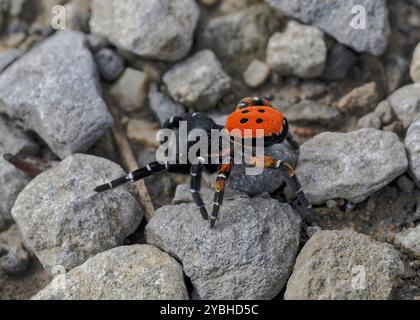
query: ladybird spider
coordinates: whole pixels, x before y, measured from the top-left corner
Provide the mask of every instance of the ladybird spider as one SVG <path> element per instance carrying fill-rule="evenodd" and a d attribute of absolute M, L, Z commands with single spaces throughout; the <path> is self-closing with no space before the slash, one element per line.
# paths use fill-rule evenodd
<path fill-rule="evenodd" d="M 254 139 L 263 138 L 264 148 L 286 141 L 296 148 L 300 147 L 294 141 L 288 130 L 288 123 L 281 113 L 274 108 L 269 97 L 242 98 L 233 113 L 229 115 L 224 128 L 230 138 L 230 145 L 227 151 L 220 146 L 218 154 L 212 154 L 200 155 L 198 163 L 193 165 L 188 158 L 186 164 L 163 162 L 155 161 L 122 177 L 97 187 L 95 192 L 103 192 L 129 182 L 134 182 L 163 171 L 174 173 L 187 174 L 191 175 L 190 186 L 193 199 L 204 219 L 208 221 L 209 215 L 200 194 L 201 177 L 204 169 L 210 173 L 218 172 L 215 188 L 214 202 L 210 219 L 210 227 L 213 228 L 218 217 L 219 210 L 223 202 L 225 183 L 229 177 L 233 164 L 233 145 L 238 138 L 242 141 L 249 138 Z M 251 155 L 245 159 L 247 165 L 254 167 L 260 167 L 264 169 L 279 169 L 290 188 L 295 192 L 306 213 L 303 217 L 305 221 L 316 221 L 316 213 L 307 199 L 297 178 L 293 167 L 286 161 L 267 157 L 259 158 Z M 187 125 L 187 135 L 195 129 L 200 129 L 206 131 L 206 135 L 210 140 L 210 131 L 215 130 L 223 130 L 222 126 L 217 125 L 210 117 L 200 113 L 188 113 L 180 117 L 172 117 L 162 127 L 169 129 L 179 129 L 180 121 L 185 121 Z M 230 163 L 224 164 L 212 164 L 214 157 L 222 158 L 227 152 L 230 156 Z M 187 148 L 191 147 L 195 142 L 187 141 Z M 259 133 L 263 132 L 263 136 L 257 136 L 257 129 L 262 129 Z M 242 142 L 241 148 L 245 148 Z"/>

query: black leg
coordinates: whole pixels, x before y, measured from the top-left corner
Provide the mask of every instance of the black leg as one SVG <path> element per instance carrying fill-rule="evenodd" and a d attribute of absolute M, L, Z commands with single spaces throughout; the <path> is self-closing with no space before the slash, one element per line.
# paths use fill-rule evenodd
<path fill-rule="evenodd" d="M 210 228 L 213 228 L 218 217 L 219 212 L 220 208 L 223 203 L 225 184 L 226 180 L 229 178 L 232 166 L 231 164 L 224 164 L 221 168 L 217 177 L 216 183 L 215 186 L 215 192 L 214 201 L 211 219 L 210 222 Z"/>
<path fill-rule="evenodd" d="M 251 158 L 250 164 L 256 166 L 261 164 L 265 167 L 263 168 L 279 169 L 286 180 L 287 183 L 293 192 L 295 192 L 297 196 L 299 201 L 304 208 L 305 212 L 304 220 L 310 222 L 317 221 L 318 217 L 315 211 L 312 206 L 309 202 L 304 193 L 301 185 L 297 177 L 293 168 L 288 162 L 280 160 L 276 160 L 269 157 L 264 157 L 263 161 L 256 158 Z"/>
<path fill-rule="evenodd" d="M 208 220 L 208 213 L 204 203 L 200 194 L 201 184 L 201 179 L 203 168 L 203 166 L 201 162 L 199 163 L 191 166 L 191 168 L 190 175 L 191 173 L 190 187 L 192 196 L 195 203 L 199 209 L 203 219 Z"/>
<path fill-rule="evenodd" d="M 102 192 L 113 189 L 113 188 L 117 187 L 126 183 L 131 183 L 142 179 L 167 169 L 167 165 L 156 162 L 152 162 L 145 167 L 141 168 L 130 173 L 124 176 L 105 184 L 99 186 L 95 188 L 96 193 Z"/>

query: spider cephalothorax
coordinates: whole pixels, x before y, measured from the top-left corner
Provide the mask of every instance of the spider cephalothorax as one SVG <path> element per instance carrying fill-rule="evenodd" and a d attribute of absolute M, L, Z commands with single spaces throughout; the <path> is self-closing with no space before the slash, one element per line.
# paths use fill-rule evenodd
<path fill-rule="evenodd" d="M 206 115 L 198 113 L 189 113 L 179 117 L 172 117 L 163 126 L 168 129 L 178 129 L 182 121 L 187 122 L 187 149 L 192 148 L 195 143 L 200 143 L 189 137 L 193 136 L 194 130 L 201 130 L 205 132 L 206 136 L 210 141 L 211 130 L 223 130 L 230 140 L 227 146 L 223 144 L 218 145 L 218 152 L 214 153 L 209 149 L 198 156 L 198 162 L 187 159 L 186 163 L 181 164 L 178 153 L 174 162 L 166 161 L 162 162 L 156 161 L 113 181 L 97 187 L 94 191 L 101 192 L 106 191 L 128 182 L 134 182 L 159 172 L 166 171 L 176 173 L 189 173 L 191 177 L 191 191 L 194 201 L 198 207 L 203 218 L 209 220 L 209 215 L 200 194 L 201 177 L 203 170 L 213 173 L 218 171 L 217 179 L 215 185 L 215 196 L 209 226 L 214 227 L 222 203 L 226 181 L 229 177 L 234 161 L 235 144 L 241 144 L 241 156 L 247 165 L 267 169 L 276 169 L 280 170 L 291 189 L 296 193 L 299 200 L 306 210 L 305 218 L 312 220 L 317 217 L 306 197 L 291 165 L 285 161 L 268 157 L 261 157 L 253 156 L 255 152 L 244 152 L 244 148 L 253 147 L 256 140 L 262 140 L 265 147 L 281 143 L 287 139 L 292 145 L 296 145 L 288 131 L 288 124 L 282 113 L 273 107 L 268 97 L 256 97 L 242 99 L 233 113 L 228 116 L 225 127 L 221 127 Z M 228 155 L 229 159 L 228 163 L 221 161 Z M 214 163 L 215 158 L 221 162 Z M 250 144 L 244 142 L 251 140 Z"/>

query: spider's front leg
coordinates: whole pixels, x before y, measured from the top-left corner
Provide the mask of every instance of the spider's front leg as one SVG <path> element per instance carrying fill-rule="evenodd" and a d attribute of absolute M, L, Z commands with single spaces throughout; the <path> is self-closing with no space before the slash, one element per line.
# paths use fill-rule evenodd
<path fill-rule="evenodd" d="M 305 221 L 312 222 L 318 220 L 318 216 L 312 206 L 309 202 L 297 177 L 294 168 L 287 161 L 279 160 L 274 159 L 270 157 L 264 157 L 263 159 L 259 158 L 250 158 L 250 164 L 257 167 L 262 167 L 268 169 L 279 169 L 286 180 L 287 183 L 291 189 L 297 196 L 299 201 L 304 208 L 306 213 L 307 214 L 303 217 Z"/>
<path fill-rule="evenodd" d="M 223 203 L 225 184 L 226 181 L 229 177 L 231 172 L 232 166 L 231 164 L 223 164 L 218 174 L 215 185 L 215 192 L 214 201 L 211 219 L 210 222 L 210 228 L 213 228 L 217 219 L 219 212 L 220 208 Z"/>
<path fill-rule="evenodd" d="M 157 161 L 151 163 L 144 167 L 136 170 L 128 174 L 117 179 L 107 183 L 99 186 L 95 188 L 95 191 L 99 193 L 102 192 L 113 189 L 123 184 L 135 182 L 152 175 L 156 173 L 160 172 L 168 168 L 168 164 L 163 164 Z"/>
<path fill-rule="evenodd" d="M 199 209 L 203 219 L 208 220 L 208 213 L 204 203 L 200 194 L 201 184 L 201 180 L 203 168 L 203 163 L 202 165 L 201 161 L 197 164 L 191 165 L 191 169 L 190 174 L 191 175 L 190 186 L 192 196 L 195 203 Z"/>

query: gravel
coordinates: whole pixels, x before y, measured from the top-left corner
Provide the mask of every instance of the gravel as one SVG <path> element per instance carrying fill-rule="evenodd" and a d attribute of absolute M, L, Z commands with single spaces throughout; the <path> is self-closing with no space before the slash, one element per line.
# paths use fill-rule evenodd
<path fill-rule="evenodd" d="M 420 121 L 413 123 L 409 128 L 405 140 L 405 146 L 407 151 L 408 157 L 409 167 L 409 171 L 411 175 L 415 181 L 418 187 L 420 187 Z"/>
<path fill-rule="evenodd" d="M 56 155 L 63 158 L 73 153 L 86 151 L 112 126 L 112 119 L 101 96 L 100 88 L 97 79 L 95 64 L 91 54 L 85 46 L 85 38 L 83 34 L 75 31 L 64 31 L 57 33 L 29 52 L 7 69 L 0 76 L 0 112 L 5 112 L 11 117 L 22 121 L 25 127 L 34 131 L 46 142 Z"/>
<path fill-rule="evenodd" d="M 395 244 L 399 246 L 405 251 L 414 256 L 415 258 L 420 259 L 420 225 L 415 228 L 411 228 L 406 230 L 406 231 L 399 233 L 396 234 L 395 239 Z"/>
<path fill-rule="evenodd" d="M 410 75 L 413 82 L 420 82 L 420 42 L 416 47 L 414 51 L 410 68 Z"/>
<path fill-rule="evenodd" d="M 405 128 L 407 128 L 413 123 L 420 119 L 420 83 L 415 83 L 403 87 L 394 92 L 391 96 L 388 97 L 388 101 L 399 120 L 403 122 Z"/>
<path fill-rule="evenodd" d="M 280 74 L 286 76 L 295 76 L 301 78 L 315 78 L 321 76 L 324 70 L 327 57 L 327 48 L 323 37 L 323 33 L 318 29 L 314 27 L 304 25 L 294 21 L 290 21 L 284 31 L 275 33 L 269 40 L 267 48 L 267 63 L 276 71 Z"/>
<path fill-rule="evenodd" d="M 302 100 L 301 102 L 291 105 L 288 107 L 282 108 L 282 112 L 290 123 L 295 125 L 304 126 L 315 125 L 329 127 L 335 127 L 339 126 L 343 119 L 340 113 L 334 108 L 322 105 L 317 102 L 309 100 Z"/>
<path fill-rule="evenodd" d="M 211 19 L 205 27 L 199 38 L 198 43 L 200 48 L 213 50 L 229 74 L 241 76 L 254 58 L 262 60 L 265 59 L 267 42 L 269 38 L 279 27 L 279 22 L 272 9 L 268 6 L 264 4 L 257 4 L 249 7 L 243 10 Z"/>
<path fill-rule="evenodd" d="M 109 82 L 113 82 L 121 75 L 124 70 L 125 66 L 125 62 L 123 58 L 115 51 L 108 48 L 103 48 L 98 51 L 95 55 L 95 60 L 98 67 L 99 73 L 103 79 Z"/>
<path fill-rule="evenodd" d="M 181 266 L 177 261 L 153 246 L 145 245 L 134 245 L 115 248 L 99 254 L 91 258 L 80 266 L 63 275 L 56 276 L 51 283 L 32 298 L 32 300 L 184 300 L 189 298 L 184 281 Z"/>
<path fill-rule="evenodd" d="M 284 285 L 292 269 L 299 242 L 300 220 L 289 205 L 280 203 L 271 199 L 256 199 L 239 199 L 232 201 L 228 201 L 222 206 L 220 219 L 213 230 L 209 229 L 209 222 L 203 220 L 194 204 L 183 204 L 176 206 L 166 206 L 157 210 L 155 215 L 146 227 L 146 242 L 155 245 L 173 256 L 182 263 L 185 274 L 191 279 L 194 288 L 193 293 L 194 299 L 271 299 L 278 295 Z"/>
<path fill-rule="evenodd" d="M 217 58 L 213 52 L 209 50 L 202 50 L 186 60 L 177 64 L 164 74 L 163 80 L 170 94 L 174 100 L 184 105 L 197 111 L 205 111 L 213 108 L 219 101 L 231 88 L 231 78 L 226 74 Z"/>
<path fill-rule="evenodd" d="M 124 111 L 129 112 L 138 110 L 144 107 L 147 95 L 147 79 L 146 74 L 142 71 L 137 70 L 132 68 L 127 68 L 118 80 L 112 87 L 110 91 L 111 96 L 117 101 L 119 107 L 123 109 Z"/>
<path fill-rule="evenodd" d="M 346 47 L 340 44 L 341 43 L 336 43 L 332 48 L 328 54 L 327 62 L 326 63 L 326 67 L 323 74 L 323 78 L 330 81 L 335 81 L 344 79 L 349 71 L 355 63 L 357 58 L 355 54 L 350 50 Z"/>
<path fill-rule="evenodd" d="M 403 145 L 396 134 L 389 132 L 384 132 L 374 129 L 362 129 L 357 131 L 348 133 L 335 133 L 327 132 L 318 135 L 301 146 L 297 174 L 310 201 L 314 204 L 321 204 L 328 200 L 345 199 L 354 203 L 359 203 L 367 199 L 369 195 L 385 186 L 404 173 L 408 166 L 407 156 Z"/>
<path fill-rule="evenodd" d="M 152 83 L 149 88 L 148 98 L 149 102 L 149 106 L 161 125 L 162 125 L 169 119 L 173 116 L 179 116 L 185 114 L 186 112 L 185 108 L 181 104 L 177 103 L 163 93 L 158 90 L 156 83 Z"/>
<path fill-rule="evenodd" d="M 326 1 L 322 0 L 299 0 L 295 1 L 285 0 L 265 0 L 271 5 L 283 11 L 286 15 L 297 19 L 305 23 L 316 26 L 334 38 L 339 42 L 353 49 L 358 52 L 367 52 L 376 55 L 382 55 L 387 47 L 388 43 L 387 39 L 390 32 L 390 28 L 388 18 L 388 10 L 385 0 L 347 0 L 349 1 L 335 0 Z M 366 18 L 366 28 L 361 30 L 357 23 L 355 28 L 353 23 L 359 21 L 358 17 L 359 11 L 353 11 L 356 6 L 361 6 L 365 8 Z"/>
<path fill-rule="evenodd" d="M 93 33 L 103 36 L 120 49 L 126 50 L 145 58 L 167 61 L 176 61 L 186 56 L 192 48 L 193 36 L 200 13 L 198 6 L 193 0 L 110 0 L 105 2 L 98 0 L 92 0 L 92 17 L 90 21 L 90 27 Z"/>
<path fill-rule="evenodd" d="M 243 75 L 244 80 L 247 85 L 252 88 L 257 88 L 261 86 L 266 82 L 269 77 L 271 73 L 271 68 L 265 63 L 257 59 L 254 59 L 245 71 Z"/>
<path fill-rule="evenodd" d="M 349 114 L 365 114 L 372 110 L 376 107 L 380 97 L 379 92 L 378 86 L 375 82 L 371 82 L 364 85 L 354 89 L 343 97 L 342 97 L 338 103 L 338 108 L 341 112 Z"/>
<path fill-rule="evenodd" d="M 398 284 L 397 278 L 403 275 L 404 266 L 397 253 L 390 245 L 381 243 L 373 240 L 368 236 L 345 230 L 343 231 L 323 231 L 315 233 L 305 245 L 297 258 L 293 273 L 288 282 L 284 299 L 291 300 L 301 299 L 320 300 L 384 300 L 392 298 L 392 290 Z"/>
<path fill-rule="evenodd" d="M 55 266 L 61 266 L 68 270 L 81 264 L 90 257 L 98 253 L 122 244 L 125 238 L 136 230 L 142 218 L 142 213 L 134 195 L 134 190 L 131 186 L 121 187 L 111 192 L 97 194 L 93 191 L 97 185 L 124 174 L 123 170 L 117 165 L 108 160 L 86 155 L 76 154 L 65 159 L 58 166 L 39 175 L 27 185 L 25 189 L 20 193 L 12 210 L 12 216 L 17 223 L 27 247 L 34 252 L 46 270 L 50 272 Z"/>

